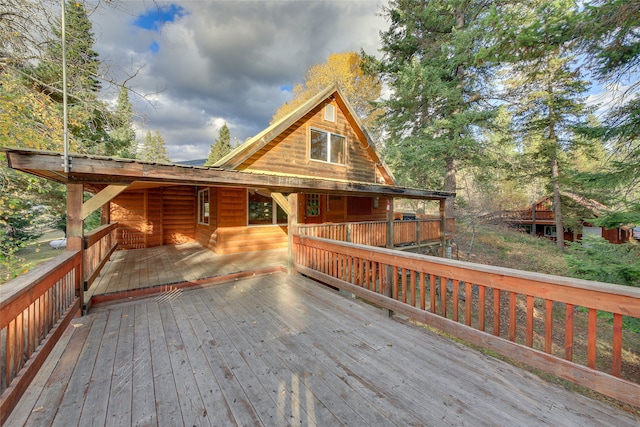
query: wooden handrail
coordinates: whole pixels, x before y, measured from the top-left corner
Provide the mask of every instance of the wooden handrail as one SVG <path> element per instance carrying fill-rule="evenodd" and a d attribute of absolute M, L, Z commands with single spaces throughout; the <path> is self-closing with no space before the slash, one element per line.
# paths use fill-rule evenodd
<path fill-rule="evenodd" d="M 640 289 L 636 288 L 476 264 L 298 235 L 294 237 L 294 267 L 297 271 L 378 304 L 384 308 L 398 312 L 526 364 L 556 375 L 620 400 L 640 407 L 640 383 L 620 378 L 623 342 L 622 315 L 640 318 Z M 613 313 L 612 343 L 604 343 L 612 349 L 611 368 L 596 367 L 596 315 L 598 311 Z M 553 348 L 554 313 L 564 313 L 564 330 L 558 332 L 564 337 L 564 346 Z M 585 336 L 587 357 L 584 365 L 573 361 L 573 348 L 577 336 Z M 574 321 L 576 307 L 585 307 L 589 323 L 585 331 L 577 330 Z"/>
<path fill-rule="evenodd" d="M 83 257 L 84 257 L 84 290 L 87 291 L 91 285 L 99 275 L 104 266 L 118 246 L 117 234 L 118 226 L 117 222 L 116 223 L 106 224 L 98 228 L 87 234 L 84 238 L 84 243 L 85 249 Z"/>
<path fill-rule="evenodd" d="M 81 283 L 79 271 L 82 261 L 79 251 L 67 251 L 52 260 L 41 264 L 27 273 L 1 286 L 0 303 L 0 347 L 4 350 L 2 354 L 0 378 L 0 424 L 4 423 L 14 406 L 26 389 L 72 319 L 80 311 L 81 302 L 78 296 Z"/>
<path fill-rule="evenodd" d="M 328 223 L 322 224 L 301 224 L 297 226 L 299 235 L 312 236 L 347 242 L 380 247 L 385 247 L 387 242 L 386 234 L 387 232 L 386 221 L 367 221 L 363 222 Z M 393 230 L 394 237 L 393 242 L 395 246 L 409 245 L 420 245 L 426 242 L 441 242 L 440 218 L 423 218 L 414 220 L 395 220 Z M 455 218 L 447 218 L 447 234 L 453 233 L 455 229 Z"/>

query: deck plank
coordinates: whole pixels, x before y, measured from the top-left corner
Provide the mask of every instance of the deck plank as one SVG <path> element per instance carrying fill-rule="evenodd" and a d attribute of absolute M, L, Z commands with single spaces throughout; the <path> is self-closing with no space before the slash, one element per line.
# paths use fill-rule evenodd
<path fill-rule="evenodd" d="M 144 426 L 223 425 L 398 425 L 480 425 L 637 426 L 633 415 L 545 382 L 528 373 L 403 320 L 385 318 L 379 309 L 301 277 L 273 274 L 239 280 L 217 286 L 168 291 L 156 296 L 97 306 L 77 325 L 62 352 L 48 359 L 39 376 L 20 403 L 29 410 L 26 425 L 139 425 Z M 25 415 L 12 416 L 7 426 L 24 424 Z"/>

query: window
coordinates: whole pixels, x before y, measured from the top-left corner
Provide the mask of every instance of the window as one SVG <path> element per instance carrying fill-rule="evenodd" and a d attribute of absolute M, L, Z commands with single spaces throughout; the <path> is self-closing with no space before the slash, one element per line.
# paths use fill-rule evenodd
<path fill-rule="evenodd" d="M 544 236 L 551 237 L 556 237 L 557 233 L 556 232 L 556 226 L 544 226 Z"/>
<path fill-rule="evenodd" d="M 209 193 L 209 189 L 206 189 L 198 191 L 198 223 L 204 225 L 210 225 L 210 208 Z"/>
<path fill-rule="evenodd" d="M 338 164 L 346 164 L 346 159 L 345 151 L 346 149 L 346 137 L 315 129 L 311 129 L 310 136 L 310 158 L 314 160 Z"/>
<path fill-rule="evenodd" d="M 335 108 L 332 104 L 328 104 L 325 106 L 324 113 L 324 120 L 332 122 L 335 122 Z"/>
<path fill-rule="evenodd" d="M 372 197 L 347 197 L 347 215 L 370 215 L 372 212 Z"/>
<path fill-rule="evenodd" d="M 251 225 L 286 224 L 288 219 L 286 213 L 270 196 L 262 194 L 255 190 L 249 190 L 248 199 L 248 224 Z"/>
<path fill-rule="evenodd" d="M 306 216 L 309 217 L 320 216 L 320 195 L 316 194 L 306 194 Z"/>

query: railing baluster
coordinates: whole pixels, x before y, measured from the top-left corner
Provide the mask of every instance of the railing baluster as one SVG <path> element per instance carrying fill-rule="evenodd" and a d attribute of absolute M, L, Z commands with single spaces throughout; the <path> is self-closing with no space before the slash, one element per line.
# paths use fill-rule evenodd
<path fill-rule="evenodd" d="M 426 288 L 425 279 L 425 273 L 421 270 L 419 279 L 420 285 L 420 308 L 425 311 L 426 305 L 426 291 L 425 286 Z"/>
<path fill-rule="evenodd" d="M 457 279 L 453 279 L 452 282 L 452 320 L 456 322 L 458 322 L 459 310 L 459 282 Z"/>
<path fill-rule="evenodd" d="M 514 292 L 510 292 L 509 297 L 509 340 L 516 343 L 516 329 L 517 307 L 517 294 Z"/>
<path fill-rule="evenodd" d="M 472 286 L 471 282 L 465 282 L 465 323 L 467 326 L 471 326 L 472 320 L 472 311 L 473 299 Z"/>
<path fill-rule="evenodd" d="M 613 324 L 613 334 L 612 357 L 612 375 L 618 377 L 621 375 L 622 356 L 623 327 L 623 319 L 622 315 L 618 313 L 614 313 Z"/>
<path fill-rule="evenodd" d="M 553 337 L 553 301 L 548 299 L 545 302 L 545 346 L 544 351 L 550 354 L 552 353 Z"/>
<path fill-rule="evenodd" d="M 597 310 L 593 308 L 589 308 L 588 317 L 588 334 L 587 357 L 587 366 L 595 370 L 596 365 L 597 325 Z"/>
<path fill-rule="evenodd" d="M 441 301 L 441 314 L 443 317 L 447 317 L 447 307 L 446 302 L 447 298 L 447 278 L 441 275 L 440 279 Z"/>
<path fill-rule="evenodd" d="M 574 304 L 566 304 L 565 311 L 565 359 L 571 361 L 573 360 L 573 337 L 574 315 Z"/>
<path fill-rule="evenodd" d="M 483 285 L 479 285 L 479 297 L 478 310 L 479 308 L 478 317 L 478 329 L 481 331 L 485 331 L 485 327 L 486 321 L 485 317 L 486 313 L 486 287 Z"/>
<path fill-rule="evenodd" d="M 534 320 L 534 297 L 530 295 L 526 295 L 526 345 L 529 347 L 533 347 Z"/>
<path fill-rule="evenodd" d="M 407 302 L 407 284 L 406 269 L 404 268 L 403 267 L 401 271 L 402 275 L 402 283 L 401 281 L 402 287 L 401 291 L 402 295 L 402 302 L 405 303 Z"/>
<path fill-rule="evenodd" d="M 501 294 L 500 289 L 494 287 L 493 292 L 493 332 L 494 336 L 500 336 L 500 325 L 501 321 L 500 317 L 501 309 Z"/>
<path fill-rule="evenodd" d="M 410 292 L 409 296 L 410 300 L 410 304 L 415 307 L 416 305 L 416 275 L 414 270 L 410 270 Z"/>

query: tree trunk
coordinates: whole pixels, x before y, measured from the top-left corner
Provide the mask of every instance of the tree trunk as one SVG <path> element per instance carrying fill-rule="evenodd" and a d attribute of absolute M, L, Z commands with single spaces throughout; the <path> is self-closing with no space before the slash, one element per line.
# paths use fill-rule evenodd
<path fill-rule="evenodd" d="M 552 179 L 554 203 L 554 214 L 556 230 L 556 237 L 557 245 L 560 251 L 564 251 L 564 234 L 562 214 L 562 208 L 560 195 L 559 178 L 559 167 L 557 157 L 555 154 L 551 159 L 552 163 Z"/>
<path fill-rule="evenodd" d="M 456 192 L 457 182 L 456 183 L 457 165 L 457 160 L 453 157 L 449 156 L 446 160 L 446 173 L 444 181 L 444 191 L 451 192 Z M 447 198 L 445 206 L 445 216 L 448 218 L 454 218 L 454 204 L 455 198 Z"/>

